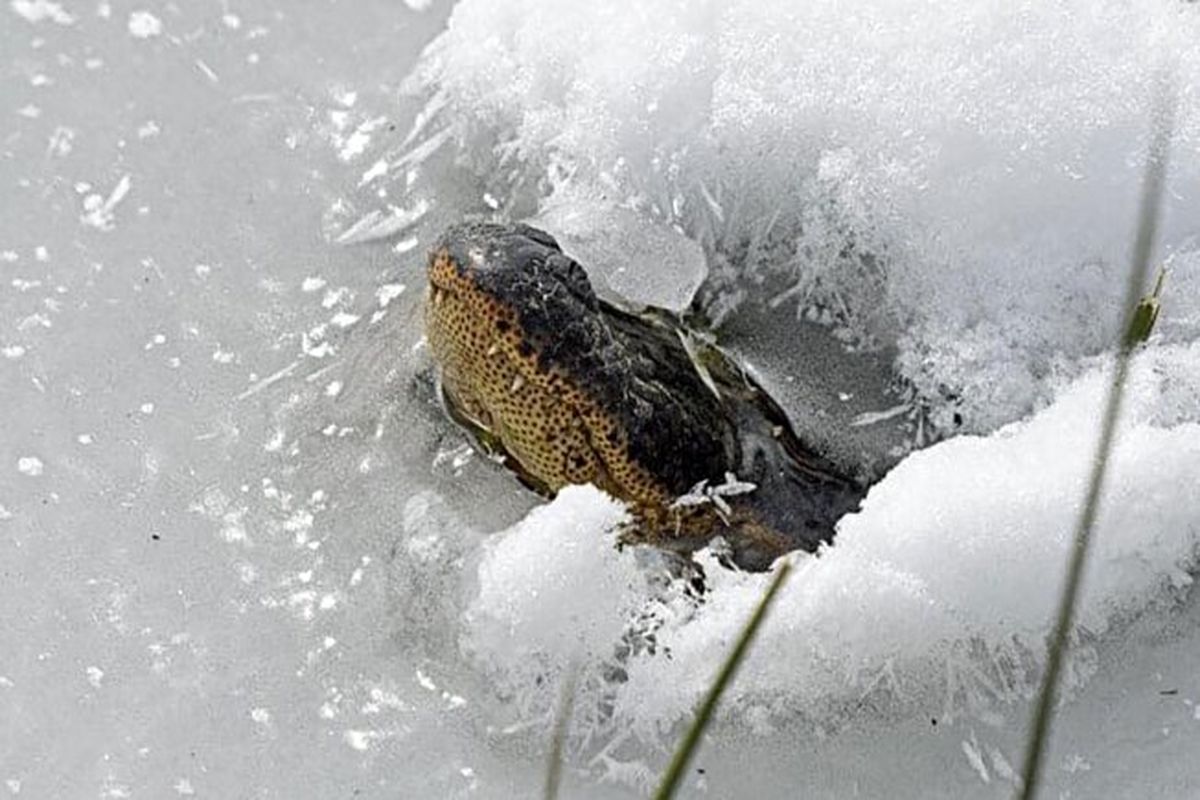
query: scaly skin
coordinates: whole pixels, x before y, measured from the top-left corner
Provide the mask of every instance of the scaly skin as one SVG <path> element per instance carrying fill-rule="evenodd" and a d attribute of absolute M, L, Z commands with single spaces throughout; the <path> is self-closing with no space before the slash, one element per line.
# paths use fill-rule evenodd
<path fill-rule="evenodd" d="M 444 396 L 449 410 L 491 449 L 504 452 L 507 464 L 531 487 L 550 497 L 565 485 L 591 483 L 629 504 L 636 522 L 629 538 L 688 553 L 720 534 L 731 543 L 735 563 L 746 569 L 766 569 L 777 556 L 795 549 L 812 550 L 832 537 L 837 518 L 857 508 L 864 489 L 800 445 L 780 408 L 720 350 L 697 339 L 668 313 L 652 309 L 635 315 L 597 299 L 581 266 L 563 254 L 551 235 L 525 225 L 466 223 L 451 227 L 430 252 L 426 327 L 429 345 L 441 372 Z M 715 503 L 679 506 L 674 501 L 702 480 L 721 485 L 727 472 L 759 486 L 754 492 L 726 498 L 731 512 L 723 514 Z"/>

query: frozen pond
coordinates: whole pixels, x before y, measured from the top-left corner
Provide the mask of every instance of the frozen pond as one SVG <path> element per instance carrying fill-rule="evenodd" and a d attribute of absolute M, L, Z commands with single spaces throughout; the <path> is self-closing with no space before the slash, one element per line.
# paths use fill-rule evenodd
<path fill-rule="evenodd" d="M 654 560 L 609 547 L 621 509 L 596 492 L 572 489 L 547 506 L 474 452 L 436 406 L 420 326 L 425 248 L 440 226 L 467 213 L 538 219 L 616 293 L 662 305 L 683 305 L 706 273 L 708 309 L 812 438 L 866 443 L 891 470 L 820 558 L 796 557 L 796 572 L 684 788 L 687 796 L 1006 797 L 1011 794 L 1049 618 L 1088 464 L 1132 231 L 1152 75 L 1168 54 L 1181 95 L 1159 258 L 1171 269 L 1160 331 L 1138 359 L 1047 776 L 1047 797 L 1185 797 L 1200 781 L 1200 610 L 1193 590 L 1200 531 L 1200 7 L 1183 3 L 884 3 L 693 3 L 659 11 L 595 2 L 567 14 L 540 0 L 258 2 L 5 1 L 0 13 L 0 511 L 0 797 L 539 797 L 552 710 L 569 671 L 580 673 L 565 797 L 641 797 L 766 579 L 709 566 L 709 600 L 697 608 L 654 582 Z M 658 622 L 659 652 L 632 655 L 612 679 L 613 649 L 631 619 L 649 612 Z M 912 455 L 874 426 L 898 418 L 926 448 Z M 896 395 L 866 392 L 865 370 L 895 368 Z M 796 350 L 828 367 L 818 384 L 797 365 Z M 834 336 L 856 351 L 841 374 Z M 834 395 L 827 417 L 807 412 Z"/>

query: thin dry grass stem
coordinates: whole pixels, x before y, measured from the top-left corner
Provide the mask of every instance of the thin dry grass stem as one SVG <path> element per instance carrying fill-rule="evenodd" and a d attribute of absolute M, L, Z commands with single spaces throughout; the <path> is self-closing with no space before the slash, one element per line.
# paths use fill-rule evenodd
<path fill-rule="evenodd" d="M 580 669 L 580 664 L 576 662 L 569 666 L 562 686 L 547 760 L 546 777 L 543 796 L 547 800 L 555 800 L 558 795 L 563 769 L 563 753 L 572 713 Z"/>
<path fill-rule="evenodd" d="M 775 597 L 790 573 L 791 565 L 786 559 L 781 564 L 758 605 L 744 627 L 735 645 L 712 683 L 706 696 L 697 710 L 695 718 L 680 743 L 654 796 L 655 800 L 667 800 L 673 796 L 677 789 L 723 692 L 731 681 L 744 658 Z"/>
<path fill-rule="evenodd" d="M 1152 120 L 1153 132 L 1147 159 L 1137 231 L 1123 307 L 1124 314 L 1112 378 L 1102 419 L 1100 436 L 1083 507 L 1077 524 L 1054 627 L 1049 641 L 1045 673 L 1035 705 L 1035 712 L 1028 736 L 1021 786 L 1018 796 L 1023 800 L 1032 800 L 1037 793 L 1051 720 L 1055 709 L 1059 679 L 1074 622 L 1078 597 L 1093 529 L 1098 512 L 1110 454 L 1121 409 L 1132 350 L 1141 341 L 1135 326 L 1138 302 L 1145 284 L 1158 221 L 1174 115 L 1175 95 L 1170 79 L 1162 75 L 1157 88 Z"/>

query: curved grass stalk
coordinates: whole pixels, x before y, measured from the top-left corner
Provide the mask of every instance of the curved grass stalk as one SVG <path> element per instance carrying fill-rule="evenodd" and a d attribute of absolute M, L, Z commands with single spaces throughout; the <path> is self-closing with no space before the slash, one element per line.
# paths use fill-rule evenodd
<path fill-rule="evenodd" d="M 790 573 L 791 565 L 787 560 L 783 561 L 755 610 L 744 627 L 733 649 L 726 659 L 697 710 L 695 718 L 678 746 L 654 796 L 655 800 L 669 800 L 677 790 L 720 698 L 747 654 L 750 646 L 772 602 Z"/>
<path fill-rule="evenodd" d="M 1057 698 L 1059 678 L 1074 624 L 1077 602 L 1095 521 L 1098 514 L 1110 454 L 1115 437 L 1132 351 L 1150 331 L 1138 314 L 1138 301 L 1146 282 L 1151 252 L 1157 228 L 1171 135 L 1175 96 L 1169 80 L 1164 75 L 1159 83 L 1152 120 L 1153 132 L 1147 159 L 1137 230 L 1123 308 L 1124 314 L 1111 382 L 1101 424 L 1100 436 L 1084 503 L 1076 528 L 1054 627 L 1049 641 L 1045 673 L 1035 705 L 1034 717 L 1029 730 L 1019 798 L 1030 800 L 1036 796 L 1042 771 L 1042 762 Z"/>

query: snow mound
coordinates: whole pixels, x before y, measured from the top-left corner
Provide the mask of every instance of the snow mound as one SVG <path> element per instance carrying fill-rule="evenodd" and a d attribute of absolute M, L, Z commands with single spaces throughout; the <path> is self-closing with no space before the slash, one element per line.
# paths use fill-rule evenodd
<path fill-rule="evenodd" d="M 479 590 L 466 614 L 470 634 L 469 647 L 511 664 L 521 664 L 533 654 L 552 655 L 560 668 L 573 659 L 602 655 L 591 648 L 608 646 L 619 637 L 624 623 L 620 599 L 646 582 L 631 558 L 612 558 L 616 543 L 612 533 L 626 517 L 623 505 L 590 486 L 574 486 L 565 488 L 551 505 L 536 508 L 513 530 L 496 535 L 484 545 L 478 573 Z"/>
<path fill-rule="evenodd" d="M 1049 397 L 1052 375 L 1062 360 L 1096 355 L 1113 339 L 1148 131 L 1148 111 L 1155 72 L 1167 65 L 1180 77 L 1180 103 L 1161 241 L 1165 254 L 1194 260 L 1200 215 L 1200 99 L 1186 76 L 1200 74 L 1200 9 L 1174 0 L 998 5 L 987 0 L 845 4 L 827 0 L 797 4 L 788 0 L 705 2 L 663 8 L 592 2 L 566 12 L 547 0 L 467 1 L 455 6 L 447 30 L 426 52 L 408 88 L 429 100 L 410 137 L 372 180 L 401 180 L 410 194 L 435 201 L 445 190 L 444 172 L 426 183 L 420 173 L 432 153 L 448 149 L 478 190 L 480 212 L 566 221 L 565 207 L 594 221 L 628 264 L 623 290 L 693 284 L 694 260 L 652 257 L 662 246 L 644 226 L 682 232 L 705 252 L 717 318 L 755 297 L 793 301 L 799 311 L 824 313 L 858 340 L 899 347 L 899 370 L 950 417 L 958 411 L 967 431 L 986 432 L 1026 414 Z M 1200 293 L 1173 292 L 1164 318 L 1197 314 Z"/>
<path fill-rule="evenodd" d="M 809 719 L 820 726 L 835 725 L 876 691 L 897 711 L 911 700 L 935 698 L 951 717 L 1030 694 L 1035 681 L 1094 449 L 1109 365 L 1103 362 L 1063 386 L 1051 404 L 1035 416 L 985 437 L 965 436 L 942 442 L 907 458 L 870 492 L 861 512 L 843 519 L 836 543 L 816 558 L 796 554 L 793 578 L 780 597 L 725 707 L 728 719 L 761 731 L 782 720 Z M 479 588 L 466 619 L 468 649 L 524 706 L 545 709 L 554 701 L 554 680 L 571 662 L 608 658 L 632 612 L 653 596 L 629 554 L 613 551 L 611 532 L 622 516 L 618 506 L 591 488 L 572 488 L 487 546 L 478 568 Z M 1200 545 L 1200 513 L 1193 500 L 1200 470 L 1200 344 L 1159 347 L 1137 358 L 1086 580 L 1077 633 L 1090 640 L 1190 584 Z M 663 616 L 655 653 L 634 653 L 624 662 L 625 678 L 611 687 L 611 713 L 588 724 L 635 733 L 649 745 L 689 715 L 766 586 L 769 576 L 729 572 L 704 555 L 709 591 L 696 613 Z M 1072 675 L 1076 686 L 1088 677 L 1087 658 L 1079 657 Z"/>

